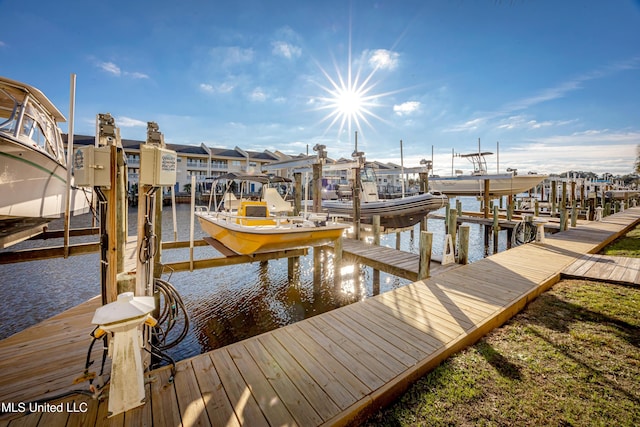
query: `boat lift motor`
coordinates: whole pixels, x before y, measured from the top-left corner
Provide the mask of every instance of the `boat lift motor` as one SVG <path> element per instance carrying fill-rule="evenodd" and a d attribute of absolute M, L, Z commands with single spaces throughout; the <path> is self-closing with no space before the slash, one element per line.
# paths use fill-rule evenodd
<path fill-rule="evenodd" d="M 157 322 L 150 314 L 155 308 L 154 297 L 135 297 L 133 292 L 126 292 L 118 295 L 117 300 L 97 309 L 91 323 L 98 325 L 99 332 L 110 333 L 108 353 L 112 360 L 108 405 L 108 412 L 110 417 L 141 405 L 145 403 L 144 371 L 141 354 L 141 349 L 145 346 L 142 337 L 142 325 L 154 326 Z"/>

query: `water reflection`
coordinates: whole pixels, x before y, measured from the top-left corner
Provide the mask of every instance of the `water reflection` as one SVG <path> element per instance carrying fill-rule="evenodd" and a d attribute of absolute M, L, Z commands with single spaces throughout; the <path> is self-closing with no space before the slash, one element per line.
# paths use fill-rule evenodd
<path fill-rule="evenodd" d="M 170 274 L 168 270 L 162 277 L 173 284 L 181 295 L 190 316 L 190 330 L 186 339 L 170 351 L 171 356 L 179 360 L 265 332 L 407 284 L 407 280 L 380 273 L 379 286 L 374 289 L 374 276 L 371 268 L 358 265 L 348 265 L 345 258 L 340 281 L 334 281 L 333 259 L 329 253 L 320 253 L 319 279 L 314 282 L 313 251 L 309 250 L 309 255 L 299 258 L 289 278 L 289 261 L 285 259 Z M 98 254 L 0 266 L 0 338 L 3 338 L 87 300 L 100 292 Z M 188 240 L 190 218 L 189 205 L 177 205 L 177 240 Z M 471 229 L 470 259 L 474 261 L 483 257 L 483 239 L 481 227 L 473 225 Z M 444 240 L 443 221 L 429 218 L 428 229 L 434 233 L 433 254 L 441 254 Z M 401 250 L 417 253 L 419 230 L 416 225 L 413 232 L 402 232 L 399 244 Z M 172 211 L 166 206 L 163 212 L 163 241 L 174 241 Z M 163 250 L 163 262 L 182 261 L 188 259 L 189 249 Z M 15 250 L 47 245 L 62 245 L 62 239 L 51 239 L 46 241 L 26 241 L 9 249 Z M 220 256 L 212 247 L 198 247 L 195 252 L 198 259 Z M 395 234 L 381 235 L 381 245 L 395 248 L 397 243 Z M 132 236 L 136 231 L 136 210 L 130 208 L 128 230 Z M 73 218 L 73 227 L 90 226 L 90 215 Z M 86 236 L 80 239 L 74 239 L 74 243 L 96 241 L 98 236 Z M 472 198 L 463 202 L 465 209 L 473 209 L 477 201 Z M 196 225 L 196 240 L 205 236 Z M 61 223 L 53 223 L 49 229 L 61 229 Z M 500 250 L 504 249 L 505 243 L 501 241 Z"/>

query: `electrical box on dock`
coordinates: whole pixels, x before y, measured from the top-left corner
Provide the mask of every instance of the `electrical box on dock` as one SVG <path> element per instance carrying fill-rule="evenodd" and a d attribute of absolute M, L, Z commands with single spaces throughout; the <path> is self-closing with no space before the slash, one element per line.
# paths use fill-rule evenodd
<path fill-rule="evenodd" d="M 110 169 L 110 146 L 103 147 L 88 146 L 75 149 L 73 159 L 74 185 L 84 187 L 103 187 L 110 188 L 111 184 Z"/>
<path fill-rule="evenodd" d="M 177 165 L 177 152 L 152 145 L 140 145 L 140 166 L 139 183 L 142 185 L 150 185 L 155 187 L 162 186 L 172 186 L 176 183 Z"/>

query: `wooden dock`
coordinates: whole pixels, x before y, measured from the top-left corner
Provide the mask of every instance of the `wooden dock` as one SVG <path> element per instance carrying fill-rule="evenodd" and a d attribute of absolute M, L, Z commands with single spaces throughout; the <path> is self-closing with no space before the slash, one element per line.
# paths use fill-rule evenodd
<path fill-rule="evenodd" d="M 345 257 L 351 257 L 356 263 L 360 263 L 392 275 L 413 281 L 417 281 L 419 265 L 419 255 L 404 251 L 400 251 L 389 247 L 372 245 L 364 242 L 352 239 L 343 239 L 343 253 Z M 431 276 L 435 276 L 440 274 L 445 271 L 459 267 L 459 264 L 453 264 L 443 265 L 437 259 L 431 258 Z"/>
<path fill-rule="evenodd" d="M 635 258 L 616 256 L 609 256 L 594 254 L 586 254 L 577 260 L 562 272 L 563 276 L 570 278 L 585 278 L 595 280 L 617 283 L 640 285 L 640 258 Z"/>
<path fill-rule="evenodd" d="M 453 353 L 469 345 L 516 314 L 530 301 L 558 281 L 562 272 L 585 254 L 595 253 L 639 221 L 640 208 L 633 209 L 548 237 L 545 244 L 523 245 L 476 262 L 327 313 L 293 324 L 178 363 L 175 379 L 169 383 L 169 368 L 161 368 L 150 373 L 148 404 L 112 418 L 106 418 L 106 401 L 98 402 L 84 396 L 66 398 L 63 402 L 76 402 L 74 407 L 84 407 L 87 412 L 35 413 L 12 420 L 0 420 L 0 425 L 66 426 L 79 425 L 213 425 L 247 425 L 251 426 L 284 425 L 316 426 L 354 424 L 379 407 L 392 401 L 412 383 Z M 46 360 L 50 352 L 44 342 L 36 374 L 24 379 L 13 372 L 26 362 L 16 342 L 27 342 L 46 332 L 42 328 L 28 328 L 32 338 L 10 338 L 0 342 L 0 382 L 9 374 L 14 374 L 14 382 L 0 383 L 0 402 L 15 402 L 19 392 L 23 396 L 42 386 L 41 376 L 60 368 Z M 47 336 L 51 346 L 56 340 L 55 336 Z M 15 344 L 4 344 L 13 339 Z"/>

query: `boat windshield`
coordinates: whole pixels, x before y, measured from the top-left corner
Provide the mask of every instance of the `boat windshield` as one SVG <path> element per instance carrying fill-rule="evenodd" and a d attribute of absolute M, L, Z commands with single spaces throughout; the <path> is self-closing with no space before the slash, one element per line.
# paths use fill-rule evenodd
<path fill-rule="evenodd" d="M 41 105 L 33 98 L 23 92 L 10 87 L 0 87 L 0 131 L 6 133 L 37 149 L 46 153 L 64 165 L 64 148 L 55 121 Z"/>
<path fill-rule="evenodd" d="M 25 107 L 24 116 L 22 120 L 21 135 L 30 139 L 37 147 L 46 152 L 52 157 L 56 159 L 61 163 L 64 163 L 64 153 L 61 142 L 58 138 L 58 134 L 56 131 L 56 126 L 54 122 L 40 106 L 31 100 L 28 100 Z"/>
<path fill-rule="evenodd" d="M 361 182 L 366 182 L 377 183 L 377 181 L 374 170 L 371 168 L 366 167 L 368 168 L 363 168 L 361 171 Z"/>
<path fill-rule="evenodd" d="M 15 134 L 18 114 L 17 113 L 19 105 L 18 100 L 4 88 L 0 88 L 0 130 L 8 133 Z"/>

